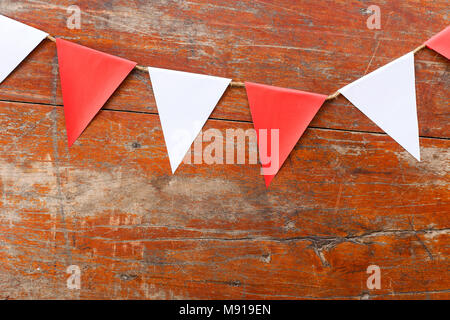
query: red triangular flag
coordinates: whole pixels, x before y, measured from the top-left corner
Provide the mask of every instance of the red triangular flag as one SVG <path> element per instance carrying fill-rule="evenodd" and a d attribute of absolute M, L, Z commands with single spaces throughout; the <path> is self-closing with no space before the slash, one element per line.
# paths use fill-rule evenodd
<path fill-rule="evenodd" d="M 245 84 L 254 125 L 258 139 L 258 144 L 262 166 L 262 173 L 265 179 L 266 187 L 268 187 L 273 179 L 304 132 L 328 96 L 300 91 L 246 82 Z M 278 129 L 278 138 L 276 132 L 271 130 Z"/>
<path fill-rule="evenodd" d="M 439 53 L 444 56 L 448 59 L 450 59 L 450 26 L 449 26 L 434 36 L 425 43 L 427 47 Z"/>
<path fill-rule="evenodd" d="M 56 39 L 57 50 L 62 91 L 67 134 L 69 147 L 74 143 L 102 107 L 135 66 L 137 63 L 107 54 L 61 39 Z"/>

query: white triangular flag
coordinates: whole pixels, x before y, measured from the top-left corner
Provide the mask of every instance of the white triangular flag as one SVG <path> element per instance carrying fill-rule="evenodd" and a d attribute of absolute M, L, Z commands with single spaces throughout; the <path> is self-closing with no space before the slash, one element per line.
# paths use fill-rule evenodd
<path fill-rule="evenodd" d="M 339 90 L 347 99 L 397 142 L 420 162 L 420 150 L 415 85 L 414 54 L 411 52 L 361 78 Z"/>
<path fill-rule="evenodd" d="M 195 139 L 231 81 L 230 79 L 157 68 L 149 67 L 149 72 L 166 145 L 169 157 L 172 173 L 174 173 L 186 154 Z"/>
<path fill-rule="evenodd" d="M 0 83 L 24 60 L 47 35 L 47 33 L 1 15 L 0 16 Z"/>

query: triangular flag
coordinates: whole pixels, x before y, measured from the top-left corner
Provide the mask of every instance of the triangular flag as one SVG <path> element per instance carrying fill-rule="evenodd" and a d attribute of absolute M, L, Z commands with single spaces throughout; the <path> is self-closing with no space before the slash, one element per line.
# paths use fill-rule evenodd
<path fill-rule="evenodd" d="M 174 173 L 218 102 L 231 81 L 231 79 L 210 76 L 150 67 L 149 72 L 159 115 L 172 171 Z"/>
<path fill-rule="evenodd" d="M 449 26 L 431 38 L 425 43 L 427 47 L 428 47 L 444 56 L 448 59 L 450 59 L 450 26 Z"/>
<path fill-rule="evenodd" d="M 260 157 L 262 165 L 262 173 L 265 179 L 266 187 L 268 187 L 273 179 L 304 132 L 328 96 L 318 94 L 246 82 L 245 84 L 255 130 L 257 134 Z"/>
<path fill-rule="evenodd" d="M 2 83 L 11 72 L 31 53 L 42 40 L 46 38 L 47 33 L 1 15 L 0 16 L 0 83 Z"/>
<path fill-rule="evenodd" d="M 57 38 L 56 42 L 63 99 L 67 134 L 69 147 L 74 143 L 102 107 L 135 66 L 135 62 L 127 60 L 101 52 L 64 40 Z"/>
<path fill-rule="evenodd" d="M 346 86 L 339 90 L 347 99 L 404 148 L 420 162 L 420 153 L 415 84 L 414 55 L 412 52 L 403 56 Z"/>

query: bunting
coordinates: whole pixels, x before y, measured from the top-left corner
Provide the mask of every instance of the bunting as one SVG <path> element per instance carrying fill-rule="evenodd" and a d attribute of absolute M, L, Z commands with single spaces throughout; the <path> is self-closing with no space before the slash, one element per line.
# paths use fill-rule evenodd
<path fill-rule="evenodd" d="M 257 134 L 260 159 L 262 166 L 262 171 L 267 188 L 272 180 L 283 164 L 294 147 L 328 96 L 318 94 L 247 82 L 245 84 L 254 126 Z"/>
<path fill-rule="evenodd" d="M 434 36 L 417 49 L 407 54 L 342 88 L 331 96 L 253 83 L 232 83 L 231 79 L 158 68 L 137 66 L 134 62 L 98 51 L 64 40 L 51 38 L 47 33 L 0 15 L 0 83 L 47 37 L 56 43 L 64 108 L 68 145 L 72 146 L 102 107 L 134 68 L 148 71 L 151 80 L 172 173 L 176 171 L 193 142 L 230 84 L 246 88 L 253 122 L 257 134 L 262 174 L 268 187 L 324 102 L 333 99 L 340 93 L 420 162 L 420 150 L 415 85 L 414 54 L 426 46 L 450 59 L 450 26 Z"/>
<path fill-rule="evenodd" d="M 149 72 L 159 115 L 172 171 L 174 173 L 218 102 L 231 81 L 230 79 L 157 68 L 149 67 Z"/>
<path fill-rule="evenodd" d="M 98 51 L 61 39 L 56 39 L 57 50 L 63 99 L 67 135 L 69 148 L 74 143 L 102 107 L 135 66 L 135 62 L 127 60 Z"/>
<path fill-rule="evenodd" d="M 414 61 L 414 55 L 412 52 L 403 56 L 346 86 L 339 90 L 346 98 L 370 119 L 420 162 L 419 135 L 416 102 Z"/>
<path fill-rule="evenodd" d="M 439 53 L 448 59 L 450 59 L 450 26 L 448 26 L 448 27 L 439 33 L 434 36 L 425 43 L 427 47 Z"/>
<path fill-rule="evenodd" d="M 0 83 L 2 83 L 11 72 L 29 55 L 42 40 L 46 38 L 47 33 L 1 15 L 0 16 Z"/>

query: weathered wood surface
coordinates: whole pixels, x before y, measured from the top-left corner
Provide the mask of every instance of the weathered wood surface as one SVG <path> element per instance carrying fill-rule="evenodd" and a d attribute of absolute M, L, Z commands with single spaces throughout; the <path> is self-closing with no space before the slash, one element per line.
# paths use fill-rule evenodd
<path fill-rule="evenodd" d="M 0 87 L 0 298 L 126 298 L 141 299 L 274 298 L 403 298 L 450 298 L 449 228 L 449 92 L 448 61 L 427 49 L 416 56 L 418 108 L 423 162 L 419 163 L 341 97 L 323 107 L 267 191 L 257 165 L 181 165 L 175 176 L 171 174 L 149 79 L 144 72 L 134 71 L 71 149 L 67 149 L 55 45 L 45 41 Z M 82 10 L 82 30 L 68 30 L 66 25 L 68 1 L 0 1 L 0 13 L 87 46 L 150 65 L 253 81 L 328 94 L 345 84 L 411 50 L 448 24 L 448 1 L 377 1 L 382 11 L 382 30 L 374 31 L 366 28 L 365 4 L 358 1 L 91 1 L 76 1 Z M 231 88 L 224 96 L 205 128 L 252 128 L 245 91 Z M 370 291 L 366 286 L 368 265 L 380 265 L 382 289 Z M 81 290 L 68 290 L 66 267 L 75 264 L 81 266 Z"/>

